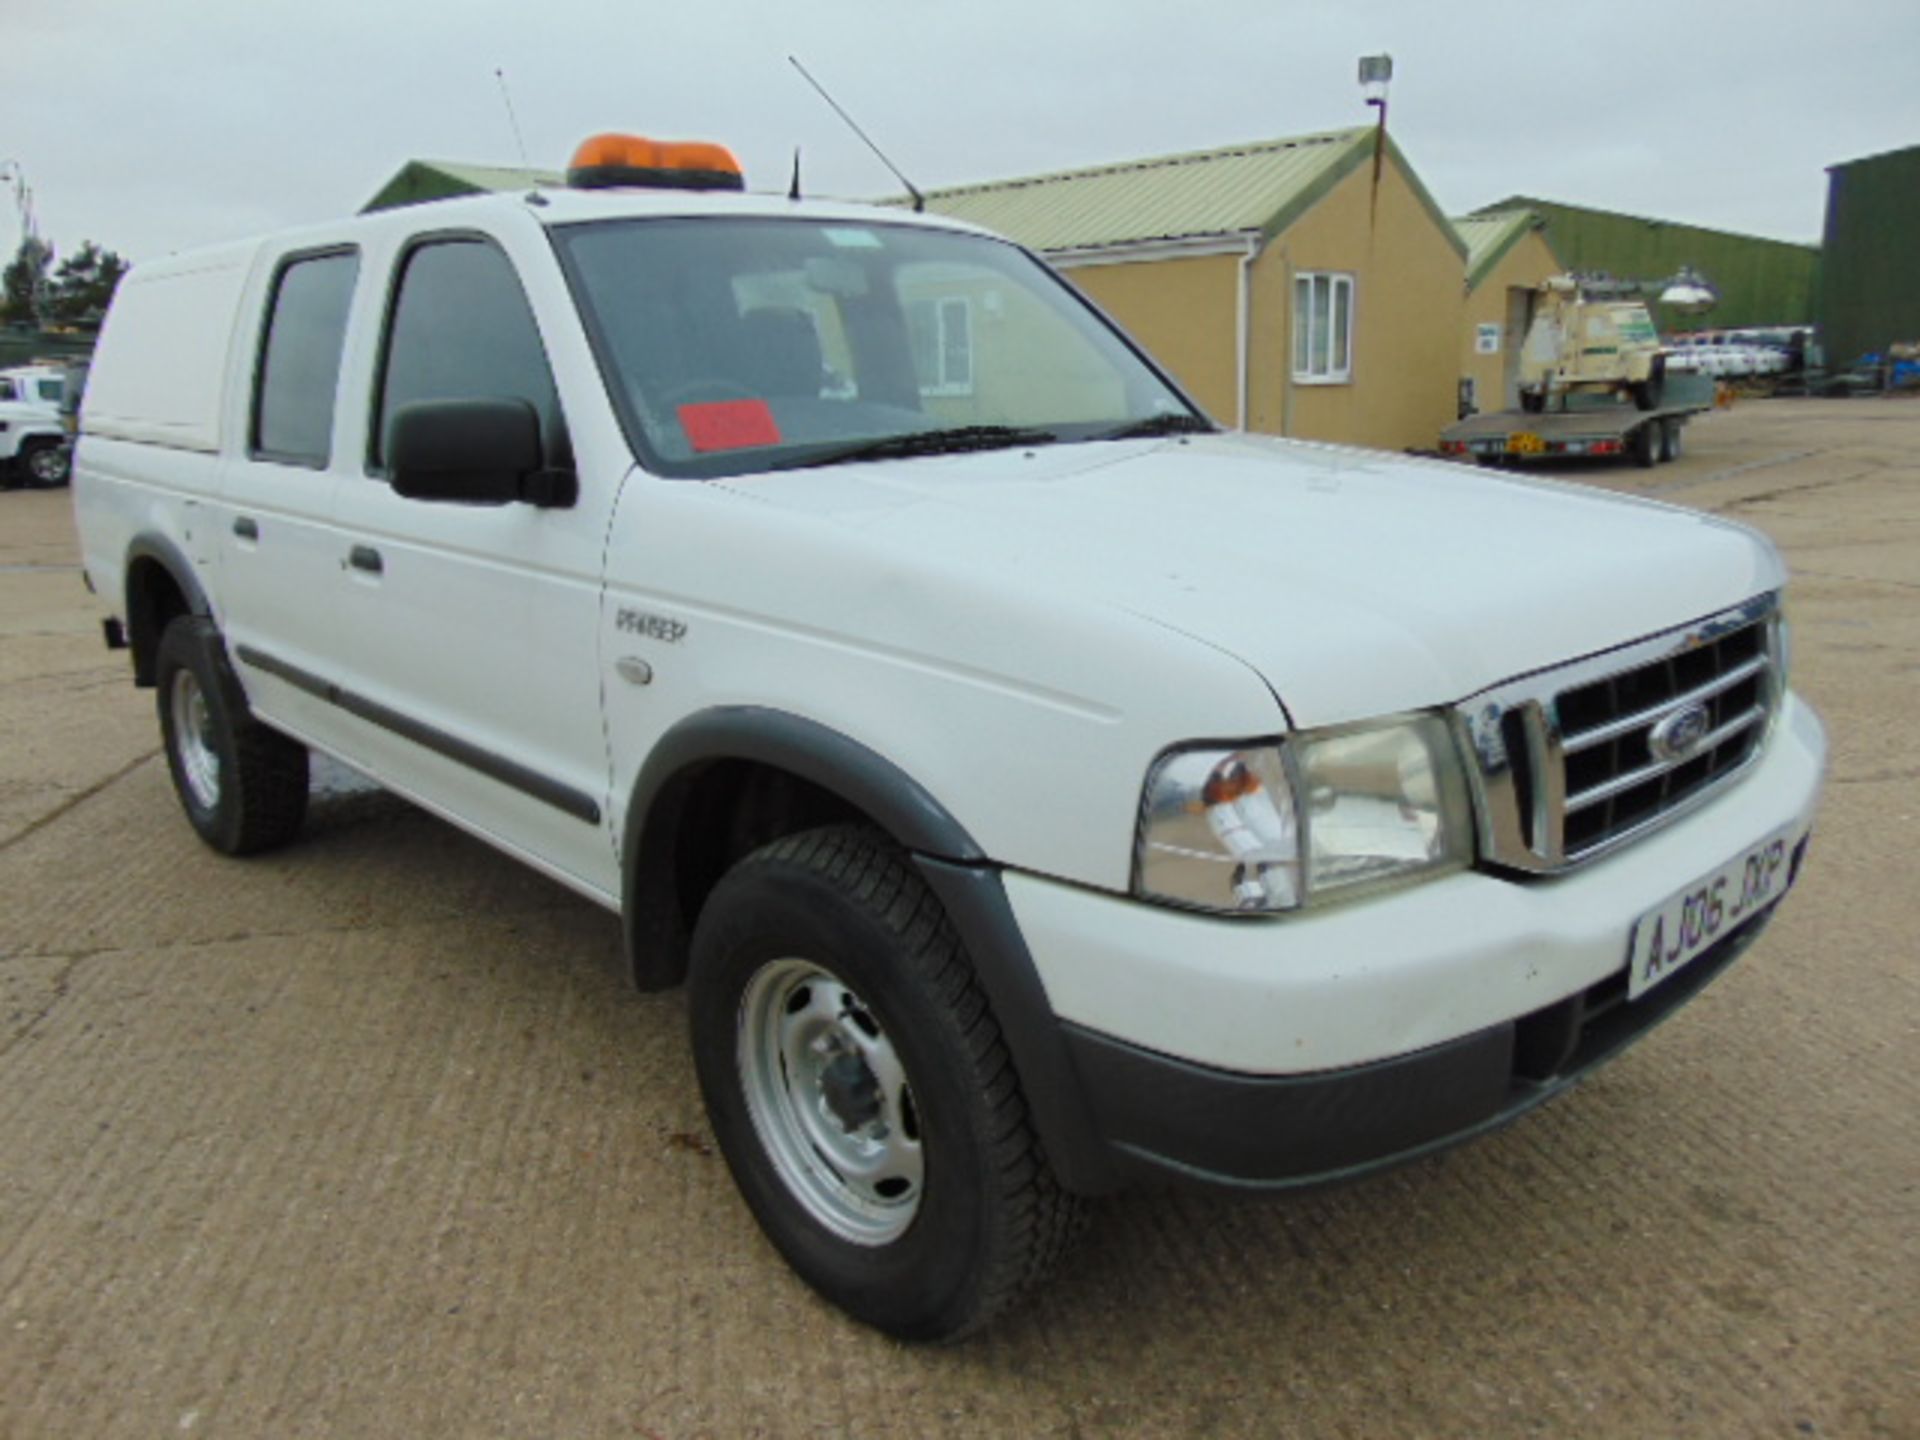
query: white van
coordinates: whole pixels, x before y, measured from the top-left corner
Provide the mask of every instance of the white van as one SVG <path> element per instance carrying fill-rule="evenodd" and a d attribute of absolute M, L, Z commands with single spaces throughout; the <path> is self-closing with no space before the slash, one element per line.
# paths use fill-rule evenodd
<path fill-rule="evenodd" d="M 725 151 L 608 141 L 575 164 L 584 189 L 430 202 L 135 267 L 113 301 L 84 401 L 75 495 L 87 571 L 157 710 L 184 813 L 208 844 L 239 855 L 289 840 L 302 822 L 310 750 L 328 752 L 625 918 L 626 962 L 642 988 L 689 984 L 693 1055 L 715 1134 L 757 1219 L 803 1277 L 857 1317 L 906 1338 L 951 1338 L 985 1323 L 1064 1252 L 1083 1198 L 1156 1177 L 1264 1191 L 1367 1172 L 1490 1130 L 1566 1087 L 1693 996 L 1751 943 L 1800 868 L 1824 772 L 1822 726 L 1788 687 L 1780 556 L 1746 527 L 1644 500 L 1362 451 L 1225 433 L 1059 275 L 1008 241 L 928 215 L 744 194 Z"/>

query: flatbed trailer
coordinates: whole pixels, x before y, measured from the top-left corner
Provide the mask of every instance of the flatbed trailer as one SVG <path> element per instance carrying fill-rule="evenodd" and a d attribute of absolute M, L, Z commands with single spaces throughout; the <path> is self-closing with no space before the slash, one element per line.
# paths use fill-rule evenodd
<path fill-rule="evenodd" d="M 1662 405 L 1644 411 L 1614 396 L 1570 396 L 1566 407 L 1537 412 L 1510 410 L 1471 416 L 1445 429 L 1439 440 L 1443 454 L 1470 456 L 1483 465 L 1518 464 L 1532 459 L 1596 456 L 1630 458 L 1643 468 L 1677 458 L 1682 448 L 1682 431 L 1689 418 L 1713 407 L 1714 387 L 1711 378 L 1669 372 Z"/>

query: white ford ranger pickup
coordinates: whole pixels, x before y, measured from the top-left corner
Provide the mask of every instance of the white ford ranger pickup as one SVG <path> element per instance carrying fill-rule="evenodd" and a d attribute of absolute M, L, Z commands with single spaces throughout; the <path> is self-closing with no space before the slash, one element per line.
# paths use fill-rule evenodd
<path fill-rule="evenodd" d="M 1658 503 L 1370 452 L 1224 433 L 1078 292 L 1027 251 L 970 226 L 890 210 L 747 195 L 725 150 L 608 140 L 575 165 L 577 188 L 426 203 L 136 266 L 112 303 L 83 405 L 74 494 L 87 574 L 157 711 L 179 800 L 203 840 L 236 855 L 291 839 L 306 807 L 309 751 L 324 751 L 624 917 L 626 961 L 643 988 L 688 984 L 695 1067 L 718 1143 L 765 1233 L 807 1281 L 858 1318 L 907 1338 L 948 1339 L 984 1324 L 1064 1253 L 1085 1198 L 1158 1176 L 1262 1190 L 1360 1174 L 1486 1132 L 1569 1085 L 1696 994 L 1753 942 L 1800 869 L 1825 767 L 1822 725 L 1788 687 L 1781 558 L 1751 529 Z"/>

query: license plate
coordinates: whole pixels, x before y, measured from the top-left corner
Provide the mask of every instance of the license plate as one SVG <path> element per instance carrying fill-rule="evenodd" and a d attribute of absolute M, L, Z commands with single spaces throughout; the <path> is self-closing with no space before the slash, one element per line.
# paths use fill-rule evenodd
<path fill-rule="evenodd" d="M 1678 971 L 1743 921 L 1779 898 L 1787 890 L 1797 830 L 1790 827 L 1765 839 L 1673 896 L 1637 921 L 1630 940 L 1629 999 L 1636 998 Z"/>
<path fill-rule="evenodd" d="M 1530 432 L 1514 432 L 1508 436 L 1507 447 L 1509 453 L 1520 455 L 1535 455 L 1544 453 L 1546 449 L 1545 440 L 1540 436 Z"/>

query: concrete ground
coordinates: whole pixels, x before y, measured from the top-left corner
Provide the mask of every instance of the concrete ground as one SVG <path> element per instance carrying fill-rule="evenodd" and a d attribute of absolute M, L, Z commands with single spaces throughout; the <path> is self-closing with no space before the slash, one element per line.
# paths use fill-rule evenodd
<path fill-rule="evenodd" d="M 197 844 L 178 812 L 157 747 L 152 701 L 100 645 L 63 493 L 0 494 L 0 1271 L 0 1433 L 10 1437 L 223 1436 L 1920 1436 L 1920 886 L 1909 871 L 1920 836 L 1920 403 L 1759 402 L 1697 423 L 1686 458 L 1660 470 L 1581 469 L 1572 478 L 1651 493 L 1763 526 L 1792 559 L 1796 682 L 1825 713 L 1835 740 L 1830 792 L 1801 886 L 1766 939 L 1686 1012 L 1578 1090 L 1482 1143 L 1350 1188 L 1255 1201 L 1185 1193 L 1134 1194 L 1103 1205 L 1068 1272 L 993 1332 L 953 1350 L 908 1349 L 845 1321 L 793 1279 L 755 1229 L 710 1142 L 689 1068 L 681 998 L 629 994 L 615 974 L 615 919 L 392 798 L 339 782 L 317 798 L 307 839 L 268 859 L 226 862 Z"/>

